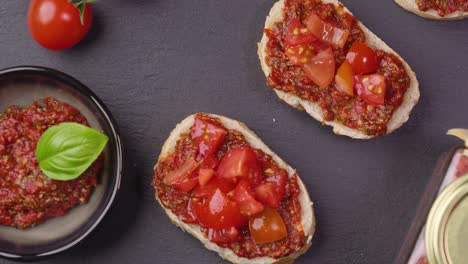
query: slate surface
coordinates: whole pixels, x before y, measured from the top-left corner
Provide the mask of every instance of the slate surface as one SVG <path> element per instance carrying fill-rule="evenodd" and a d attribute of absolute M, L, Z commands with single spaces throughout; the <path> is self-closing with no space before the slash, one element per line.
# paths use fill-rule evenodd
<path fill-rule="evenodd" d="M 168 133 L 186 115 L 199 111 L 219 113 L 243 121 L 282 157 L 298 170 L 308 188 L 316 206 L 318 225 L 313 248 L 296 263 L 390 263 L 398 252 L 434 163 L 439 154 L 459 142 L 443 135 L 449 127 L 467 127 L 468 99 L 468 20 L 455 22 L 437 22 L 422 19 L 404 11 L 391 1 L 342 0 L 364 23 L 404 57 L 418 74 L 422 96 L 408 123 L 394 134 L 374 140 L 358 141 L 336 136 L 304 113 L 295 110 L 283 103 L 266 87 L 256 54 L 256 43 L 260 38 L 265 17 L 272 4 L 273 0 L 178 0 L 124 0 L 100 1 L 94 5 L 95 21 L 91 34 L 78 47 L 62 52 L 51 52 L 40 47 L 30 38 L 26 24 L 27 0 L 4 1 L 0 2 L 0 68 L 26 64 L 46 66 L 61 70 L 79 79 L 91 88 L 103 99 L 118 121 L 125 145 L 125 173 L 120 195 L 100 226 L 84 242 L 65 253 L 39 263 L 182 263 L 224 263 L 215 254 L 204 249 L 197 240 L 182 232 L 170 223 L 154 200 L 150 181 L 153 164 Z M 2 264 L 12 262 L 0 260 Z"/>

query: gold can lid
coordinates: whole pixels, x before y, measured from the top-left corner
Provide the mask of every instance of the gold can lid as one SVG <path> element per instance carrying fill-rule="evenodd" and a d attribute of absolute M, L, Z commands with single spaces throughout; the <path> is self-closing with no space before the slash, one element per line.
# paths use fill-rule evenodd
<path fill-rule="evenodd" d="M 432 264 L 466 264 L 468 259 L 468 251 L 467 247 L 468 243 L 468 173 L 453 182 L 440 194 L 434 203 L 428 217 L 425 229 L 425 241 L 428 260 Z"/>

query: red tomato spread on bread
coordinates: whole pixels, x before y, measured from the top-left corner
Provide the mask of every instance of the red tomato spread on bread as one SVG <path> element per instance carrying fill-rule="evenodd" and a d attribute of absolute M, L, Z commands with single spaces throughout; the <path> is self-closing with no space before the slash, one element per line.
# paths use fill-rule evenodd
<path fill-rule="evenodd" d="M 154 170 L 152 183 L 162 204 L 185 223 L 198 224 L 206 238 L 222 247 L 231 249 L 239 257 L 252 258 L 266 256 L 279 259 L 303 248 L 305 236 L 301 221 L 301 205 L 298 198 L 300 191 L 296 176 L 289 177 L 287 171 L 283 169 L 266 153 L 249 145 L 242 133 L 236 130 L 228 129 L 216 118 L 203 114 L 197 114 L 190 131 L 180 135 L 174 151 L 160 160 Z"/>
<path fill-rule="evenodd" d="M 266 48 L 266 64 L 272 69 L 266 81 L 271 88 L 295 95 L 302 99 L 317 103 L 321 107 L 325 121 L 337 121 L 350 128 L 359 130 L 368 135 L 382 135 L 387 133 L 387 125 L 394 112 L 402 103 L 404 95 L 410 85 L 410 78 L 400 58 L 395 55 L 370 47 L 366 41 L 366 35 L 355 17 L 344 9 L 341 4 L 335 5 L 317 0 L 285 0 L 283 11 L 283 21 L 275 23 L 273 27 L 265 29 L 265 33 L 268 37 L 268 42 Z"/>

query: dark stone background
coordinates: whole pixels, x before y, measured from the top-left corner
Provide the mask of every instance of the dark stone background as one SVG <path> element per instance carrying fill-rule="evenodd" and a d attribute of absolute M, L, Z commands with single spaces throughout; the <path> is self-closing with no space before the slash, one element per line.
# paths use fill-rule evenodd
<path fill-rule="evenodd" d="M 468 99 L 468 21 L 440 22 L 425 20 L 400 9 L 393 1 L 342 0 L 365 24 L 405 58 L 417 73 L 420 83 L 421 99 L 408 122 L 394 134 L 373 140 L 359 141 L 337 136 L 304 113 L 297 111 L 283 103 L 268 89 L 256 55 L 257 42 L 260 38 L 265 17 L 274 1 L 270 0 L 103 0 L 93 5 L 95 20 L 91 33 L 80 45 L 67 51 L 53 52 L 39 47 L 31 38 L 27 30 L 26 19 L 28 0 L 2 0 L 0 4 L 0 68 L 26 64 L 52 67 L 76 77 L 96 92 L 108 106 L 119 124 L 125 146 L 126 168 L 121 191 L 113 207 L 98 228 L 83 243 L 60 255 L 40 263 L 223 263 L 215 254 L 204 249 L 197 240 L 179 230 L 170 223 L 154 200 L 150 181 L 153 165 L 163 142 L 173 127 L 187 115 L 199 111 L 218 113 L 243 121 L 283 158 L 298 169 L 315 202 L 318 225 L 313 248 L 296 263 L 390 263 L 397 254 L 437 157 L 459 141 L 443 135 L 448 128 L 467 127 Z"/>

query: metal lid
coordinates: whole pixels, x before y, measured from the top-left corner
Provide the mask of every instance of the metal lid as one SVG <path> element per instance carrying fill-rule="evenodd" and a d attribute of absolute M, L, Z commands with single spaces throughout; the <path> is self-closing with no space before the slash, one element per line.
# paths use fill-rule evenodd
<path fill-rule="evenodd" d="M 430 264 L 465 264 L 468 257 L 468 251 L 466 247 L 468 244 L 468 173 L 453 182 L 438 196 L 429 214 L 426 225 L 425 236 L 427 256 Z"/>

